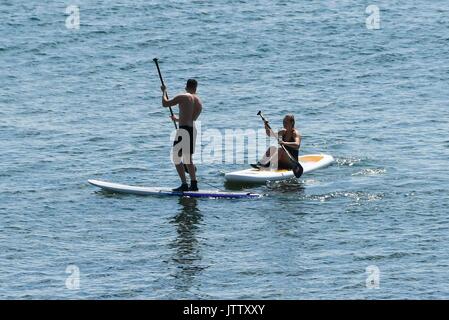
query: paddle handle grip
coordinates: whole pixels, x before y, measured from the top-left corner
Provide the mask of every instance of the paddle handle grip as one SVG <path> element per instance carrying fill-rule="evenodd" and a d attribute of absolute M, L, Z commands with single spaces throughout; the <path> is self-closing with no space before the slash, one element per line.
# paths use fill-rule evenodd
<path fill-rule="evenodd" d="M 270 126 L 268 121 L 263 115 L 261 111 L 260 111 L 256 114 L 259 115 L 264 122 L 268 129 L 274 133 L 274 132 Z M 279 143 L 280 141 L 280 140 L 277 134 L 276 136 Z"/>
<path fill-rule="evenodd" d="M 156 66 L 160 80 L 162 85 L 165 86 L 165 85 L 160 68 L 158 62 L 158 58 L 154 58 L 153 60 Z M 169 110 L 172 117 L 174 116 L 174 114 L 171 107 L 169 107 Z M 178 129 L 178 127 L 175 120 L 173 120 L 173 123 L 175 127 L 175 129 Z M 165 92 L 165 95 L 168 100 L 168 94 L 169 93 Z"/>

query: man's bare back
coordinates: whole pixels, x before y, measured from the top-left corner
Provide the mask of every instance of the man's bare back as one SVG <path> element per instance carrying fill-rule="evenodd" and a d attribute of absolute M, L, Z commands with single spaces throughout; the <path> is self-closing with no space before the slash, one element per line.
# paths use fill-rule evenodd
<path fill-rule="evenodd" d="M 194 121 L 196 121 L 200 114 L 202 109 L 202 103 L 199 97 L 196 94 L 186 93 L 178 96 L 179 98 L 179 126 L 186 126 L 193 127 Z"/>
<path fill-rule="evenodd" d="M 169 107 L 179 105 L 179 119 L 175 118 L 174 120 L 179 122 L 179 126 L 186 126 L 193 127 L 193 123 L 197 120 L 202 110 L 202 103 L 200 99 L 197 94 L 188 92 L 183 94 L 178 95 L 172 99 L 168 100 L 163 98 L 163 107 Z"/>

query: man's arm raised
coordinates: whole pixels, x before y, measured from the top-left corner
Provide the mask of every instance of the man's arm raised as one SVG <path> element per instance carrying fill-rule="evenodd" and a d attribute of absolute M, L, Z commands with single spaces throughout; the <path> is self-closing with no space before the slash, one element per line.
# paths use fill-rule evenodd
<path fill-rule="evenodd" d="M 168 95 L 166 91 L 166 87 L 163 85 L 161 86 L 162 96 L 162 106 L 165 107 L 171 107 L 179 104 L 182 98 L 180 95 L 176 96 L 172 99 L 168 99 Z"/>
<path fill-rule="evenodd" d="M 177 105 L 181 102 L 182 97 L 180 96 L 176 96 L 172 99 L 167 99 L 166 95 L 164 94 L 162 98 L 162 106 L 165 107 L 171 107 Z"/>

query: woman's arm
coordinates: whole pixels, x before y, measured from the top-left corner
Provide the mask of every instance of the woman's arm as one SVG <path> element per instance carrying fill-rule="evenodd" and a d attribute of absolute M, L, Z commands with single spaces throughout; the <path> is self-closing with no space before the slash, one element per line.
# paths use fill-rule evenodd
<path fill-rule="evenodd" d="M 267 122 L 264 122 L 265 127 L 266 135 L 270 137 L 274 137 L 278 139 L 279 137 L 279 133 L 277 134 L 269 127 Z"/>
<path fill-rule="evenodd" d="M 291 142 L 286 142 L 282 141 L 281 143 L 282 145 L 290 147 L 294 149 L 298 149 L 299 150 L 301 142 L 301 136 L 295 129 L 295 138 L 294 136 L 295 141 Z"/>

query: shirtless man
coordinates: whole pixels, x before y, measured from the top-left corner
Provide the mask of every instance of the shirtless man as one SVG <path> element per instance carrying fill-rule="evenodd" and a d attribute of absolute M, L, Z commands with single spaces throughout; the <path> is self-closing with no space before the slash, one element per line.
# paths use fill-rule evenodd
<path fill-rule="evenodd" d="M 167 99 L 166 90 L 166 86 L 161 86 L 162 93 L 162 103 L 163 107 L 170 107 L 179 105 L 179 118 L 173 116 L 171 120 L 179 122 L 179 128 L 177 131 L 175 141 L 173 147 L 173 161 L 182 183 L 181 186 L 172 190 L 177 192 L 192 191 L 198 191 L 197 181 L 195 169 L 195 166 L 192 161 L 192 156 L 195 148 L 196 130 L 194 127 L 194 123 L 199 116 L 202 110 L 202 103 L 199 97 L 196 93 L 197 85 L 197 81 L 194 79 L 188 79 L 186 86 L 186 93 L 178 95 L 171 100 Z M 188 171 L 191 179 L 190 188 L 187 183 L 184 165 L 186 165 Z"/>

